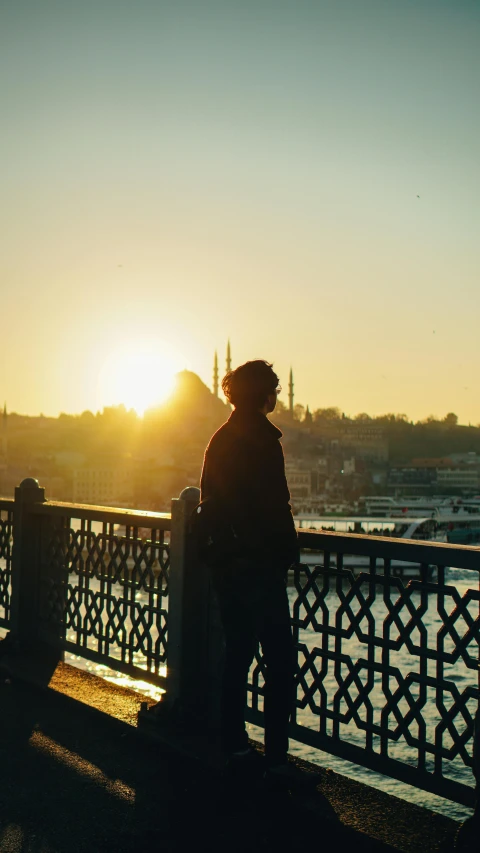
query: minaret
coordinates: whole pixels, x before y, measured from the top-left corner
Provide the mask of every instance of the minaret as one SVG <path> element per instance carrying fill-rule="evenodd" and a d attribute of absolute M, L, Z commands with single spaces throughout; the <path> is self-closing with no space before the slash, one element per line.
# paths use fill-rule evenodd
<path fill-rule="evenodd" d="M 289 378 L 289 387 L 288 385 L 289 391 L 288 395 L 289 401 L 289 413 L 293 418 L 294 406 L 294 393 L 293 372 L 291 367 Z"/>
<path fill-rule="evenodd" d="M 213 378 L 213 393 L 215 397 L 218 397 L 219 389 L 218 359 L 217 351 L 215 351 L 214 359 Z"/>
<path fill-rule="evenodd" d="M 230 341 L 228 340 L 227 344 L 226 365 L 226 372 L 228 373 L 231 369 L 231 354 Z"/>

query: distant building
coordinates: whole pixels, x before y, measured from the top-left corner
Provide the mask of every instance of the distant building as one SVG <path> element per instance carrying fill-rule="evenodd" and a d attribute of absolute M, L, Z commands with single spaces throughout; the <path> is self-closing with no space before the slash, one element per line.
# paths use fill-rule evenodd
<path fill-rule="evenodd" d="M 55 452 L 54 457 L 56 465 L 68 468 L 78 468 L 86 462 L 86 455 L 77 451 L 67 450 L 63 450 L 58 452 Z"/>
<path fill-rule="evenodd" d="M 132 470 L 130 465 L 119 464 L 113 466 L 97 465 L 87 465 L 73 469 L 73 502 L 91 504 L 111 506 L 120 506 L 131 505 L 133 498 Z"/>
<path fill-rule="evenodd" d="M 436 482 L 437 490 L 441 493 L 445 491 L 449 492 L 456 491 L 461 493 L 468 492 L 477 492 L 479 485 L 479 471 L 475 468 L 467 467 L 464 468 L 437 469 L 436 476 Z"/>
<path fill-rule="evenodd" d="M 349 455 L 371 462 L 386 462 L 388 459 L 388 443 L 383 428 L 369 423 L 353 423 L 343 423 L 339 430 L 338 437 L 339 444 L 344 451 L 348 450 Z"/>
<path fill-rule="evenodd" d="M 478 491 L 480 482 L 479 469 L 476 465 L 468 464 L 461 467 L 455 464 L 451 458 L 431 458 L 414 459 L 408 466 L 390 468 L 388 479 L 388 493 L 399 497 L 403 495 L 466 494 Z"/>
<path fill-rule="evenodd" d="M 309 498 L 312 492 L 311 473 L 310 469 L 303 461 L 296 459 L 287 459 L 285 465 L 286 476 L 292 502 L 301 499 Z"/>
<path fill-rule="evenodd" d="M 387 483 L 387 490 L 389 494 L 398 497 L 405 495 L 412 495 L 425 496 L 433 494 L 435 490 L 434 484 L 436 480 L 436 467 L 431 467 L 427 465 L 414 466 L 413 463 L 407 466 L 392 467 L 389 472 Z"/>
<path fill-rule="evenodd" d="M 475 451 L 471 451 L 466 453 L 450 453 L 449 458 L 456 467 L 466 465 L 480 466 L 480 458 Z"/>
<path fill-rule="evenodd" d="M 325 493 L 330 488 L 328 458 L 320 457 L 313 461 L 299 458 L 286 456 L 285 466 L 287 481 L 290 493 L 292 509 L 295 515 L 304 514 L 317 514 L 324 510 Z"/>
<path fill-rule="evenodd" d="M 343 465 L 343 474 L 346 476 L 350 476 L 356 473 L 356 461 L 354 457 L 344 460 Z"/>
<path fill-rule="evenodd" d="M 415 458 L 411 460 L 410 467 L 416 469 L 437 469 L 450 468 L 454 467 L 453 461 L 451 457 L 429 457 L 425 458 Z"/>

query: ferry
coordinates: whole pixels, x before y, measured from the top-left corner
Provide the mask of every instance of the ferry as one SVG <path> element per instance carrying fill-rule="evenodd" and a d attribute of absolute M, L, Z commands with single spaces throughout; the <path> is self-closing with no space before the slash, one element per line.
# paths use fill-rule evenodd
<path fill-rule="evenodd" d="M 462 511 L 470 513 L 480 513 L 480 501 L 478 497 L 466 498 L 439 496 L 430 498 L 417 496 L 411 497 L 405 496 L 401 498 L 396 498 L 389 496 L 366 496 L 359 499 L 359 504 L 365 508 L 365 515 L 397 517 L 405 516 L 414 517 L 426 517 L 439 512 L 444 513 Z"/>
<path fill-rule="evenodd" d="M 476 545 L 480 544 L 480 515 L 463 511 L 452 513 L 437 513 L 432 519 L 436 526 L 436 540 L 452 544 L 471 545 Z"/>
<path fill-rule="evenodd" d="M 437 511 L 434 515 L 422 518 L 412 517 L 381 517 L 376 518 L 369 516 L 333 517 L 298 517 L 294 519 L 298 531 L 314 530 L 330 532 L 356 533 L 377 536 L 386 536 L 398 539 L 476 545 L 480 544 L 480 515 L 464 511 L 442 513 Z M 416 577 L 419 573 L 419 564 L 398 560 L 391 560 L 392 573 L 405 577 Z M 345 568 L 361 571 L 369 567 L 370 557 L 350 555 L 344 555 L 343 564 Z M 301 551 L 301 564 L 314 565 L 318 563 L 318 551 L 309 550 Z M 429 567 L 429 576 L 434 577 L 435 567 Z M 377 564 L 381 572 L 383 562 L 380 558 Z M 335 567 L 335 556 L 332 554 L 331 565 Z"/>

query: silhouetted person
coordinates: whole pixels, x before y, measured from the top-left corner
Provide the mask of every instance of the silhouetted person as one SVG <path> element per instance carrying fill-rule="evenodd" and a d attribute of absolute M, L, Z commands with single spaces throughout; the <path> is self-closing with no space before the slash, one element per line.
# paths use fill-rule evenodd
<path fill-rule="evenodd" d="M 246 704 L 248 671 L 253 659 L 257 641 L 261 644 L 266 666 L 265 689 L 265 756 L 268 773 L 288 774 L 292 769 L 287 763 L 289 718 L 293 700 L 294 654 L 286 582 L 287 570 L 299 557 L 297 536 L 291 511 L 280 432 L 266 417 L 275 408 L 279 381 L 270 364 L 257 359 L 227 373 L 222 382 L 223 393 L 235 408 L 228 420 L 213 436 L 206 450 L 201 480 L 202 511 L 207 524 L 209 535 L 205 556 L 211 568 L 225 635 L 226 655 L 222 694 L 222 730 L 224 747 L 230 767 L 246 768 L 259 757 L 249 747 L 244 718 Z"/>

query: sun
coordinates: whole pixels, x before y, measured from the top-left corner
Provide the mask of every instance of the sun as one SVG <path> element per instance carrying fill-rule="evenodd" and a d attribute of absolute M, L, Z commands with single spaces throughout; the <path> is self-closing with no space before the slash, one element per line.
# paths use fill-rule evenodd
<path fill-rule="evenodd" d="M 97 387 L 97 395 L 99 407 L 124 404 L 127 409 L 134 409 L 141 417 L 146 409 L 159 404 L 166 400 L 173 390 L 177 373 L 185 367 L 185 362 L 169 345 L 161 343 L 149 344 L 138 342 L 117 348 L 108 355 L 99 371 Z"/>

